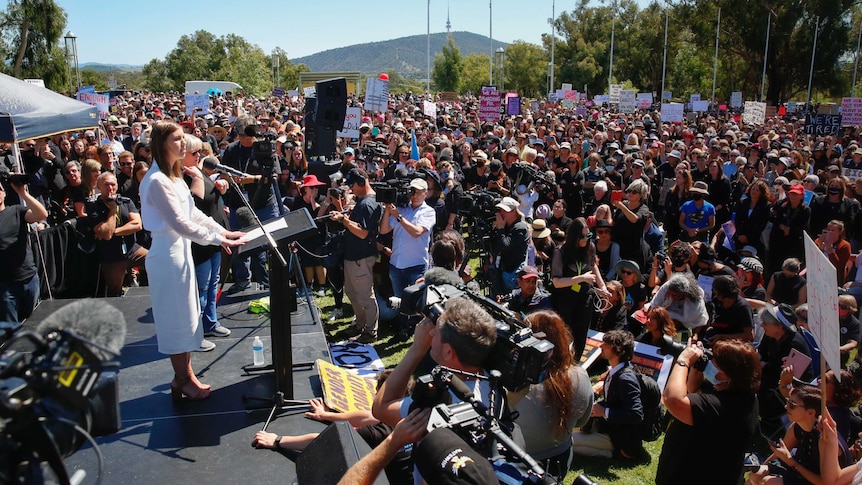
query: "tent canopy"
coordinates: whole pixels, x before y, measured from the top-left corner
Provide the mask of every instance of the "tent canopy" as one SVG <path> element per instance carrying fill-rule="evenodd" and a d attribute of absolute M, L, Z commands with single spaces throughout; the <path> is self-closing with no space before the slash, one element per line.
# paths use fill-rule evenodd
<path fill-rule="evenodd" d="M 0 142 L 12 142 L 47 136 L 61 132 L 97 127 L 99 121 L 96 107 L 64 96 L 42 87 L 36 86 L 4 74 L 0 74 L 0 119 L 7 113 L 11 118 L 12 124 L 17 132 L 17 140 L 7 123 L 0 122 Z"/>

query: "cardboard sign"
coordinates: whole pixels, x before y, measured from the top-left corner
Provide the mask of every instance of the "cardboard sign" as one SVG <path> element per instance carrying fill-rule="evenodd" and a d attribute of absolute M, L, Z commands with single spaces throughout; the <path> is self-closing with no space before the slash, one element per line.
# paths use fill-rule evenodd
<path fill-rule="evenodd" d="M 620 98 L 623 88 L 623 84 L 611 84 L 610 86 L 608 102 L 612 104 L 617 104 L 620 102 Z"/>
<path fill-rule="evenodd" d="M 743 122 L 747 124 L 761 125 L 764 124 L 766 115 L 766 104 L 761 102 L 751 101 L 746 101 L 744 105 Z"/>
<path fill-rule="evenodd" d="M 661 117 L 662 121 L 671 122 L 682 122 L 683 118 L 684 109 L 684 105 L 681 103 L 663 103 L 661 110 Z"/>
<path fill-rule="evenodd" d="M 742 92 L 732 92 L 731 97 L 730 106 L 734 108 L 738 108 L 743 106 L 742 101 Z"/>
<path fill-rule="evenodd" d="M 185 95 L 185 102 L 186 106 L 185 111 L 188 116 L 193 113 L 195 108 L 199 108 L 198 113 L 208 113 L 210 107 L 209 102 L 209 96 L 205 93 L 203 94 L 189 94 Z"/>
<path fill-rule="evenodd" d="M 437 108 L 435 103 L 425 100 L 423 102 L 423 113 L 424 115 L 432 118 L 436 118 L 437 114 Z"/>
<path fill-rule="evenodd" d="M 805 121 L 805 133 L 815 135 L 836 135 L 840 132 L 842 124 L 841 125 L 842 115 L 814 114 L 807 114 Z"/>
<path fill-rule="evenodd" d="M 336 136 L 343 138 L 359 138 L 360 134 L 359 129 L 361 122 L 361 108 L 357 107 L 350 107 L 346 109 L 346 113 L 342 130 L 336 132 Z"/>
<path fill-rule="evenodd" d="M 108 95 L 104 95 L 88 92 L 82 92 L 78 91 L 77 100 L 93 106 L 96 106 L 99 113 L 100 118 L 107 118 L 109 115 L 109 99 Z"/>
<path fill-rule="evenodd" d="M 483 86 L 480 97 L 479 96 L 480 106 L 478 115 L 481 122 L 499 122 L 501 115 L 500 111 L 501 105 L 501 98 L 495 86 Z"/>
<path fill-rule="evenodd" d="M 653 103 L 653 97 L 652 93 L 639 93 L 636 95 L 637 107 L 640 109 L 648 109 Z"/>
<path fill-rule="evenodd" d="M 374 396 L 376 392 L 376 386 L 374 381 L 358 376 L 350 371 L 331 364 L 319 358 L 316 362 L 323 391 L 323 397 L 326 404 L 331 408 L 340 412 L 371 410 Z"/>
<path fill-rule="evenodd" d="M 841 109 L 842 119 L 842 126 L 858 126 L 862 125 L 862 98 L 853 98 L 847 97 L 842 99 Z"/>
<path fill-rule="evenodd" d="M 840 330 L 838 314 L 838 295 L 836 289 L 836 270 L 829 260 L 806 232 L 804 236 L 805 253 L 807 272 L 806 276 L 807 286 L 809 316 L 808 320 L 809 328 L 819 345 L 821 353 L 828 365 L 833 369 L 841 369 L 840 347 Z M 840 380 L 840 371 L 834 375 Z"/>
<path fill-rule="evenodd" d="M 388 110 L 389 92 L 389 81 L 372 77 L 368 77 L 366 87 L 364 109 L 370 111 L 375 111 L 384 112 Z"/>
<path fill-rule="evenodd" d="M 636 92 L 633 90 L 624 90 L 620 92 L 619 111 L 623 113 L 633 113 L 637 108 Z"/>
<path fill-rule="evenodd" d="M 695 101 L 693 102 L 692 103 L 692 110 L 695 111 L 699 112 L 708 111 L 709 107 L 709 102 L 707 101 Z"/>
<path fill-rule="evenodd" d="M 632 363 L 642 374 L 647 375 L 654 378 L 659 386 L 659 388 L 663 390 L 671 370 L 674 357 L 671 355 L 660 355 L 658 347 L 637 342 L 635 342 L 634 352 L 635 354 Z M 589 329 L 587 339 L 584 351 L 579 362 L 581 366 L 585 368 L 590 366 L 594 361 L 600 357 L 600 347 L 604 333 Z"/>

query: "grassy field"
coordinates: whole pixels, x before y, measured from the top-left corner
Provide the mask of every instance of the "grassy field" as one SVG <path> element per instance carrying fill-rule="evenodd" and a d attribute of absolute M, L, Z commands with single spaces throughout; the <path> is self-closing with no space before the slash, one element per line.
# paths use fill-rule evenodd
<path fill-rule="evenodd" d="M 663 437 L 653 443 L 645 443 L 645 447 L 652 459 L 636 463 L 627 463 L 610 459 L 575 457 L 571 471 L 563 483 L 571 483 L 579 473 L 585 473 L 594 481 L 603 484 L 636 485 L 653 483 L 658 459 L 663 441 Z M 412 341 L 401 342 L 394 338 L 397 329 L 381 324 L 378 341 L 373 345 L 388 369 L 394 367 L 403 357 Z M 327 322 L 335 302 L 328 292 L 325 297 L 316 297 L 323 318 L 327 339 L 332 342 L 344 340 L 353 317 L 349 305 L 345 305 L 345 316 L 333 322 Z"/>

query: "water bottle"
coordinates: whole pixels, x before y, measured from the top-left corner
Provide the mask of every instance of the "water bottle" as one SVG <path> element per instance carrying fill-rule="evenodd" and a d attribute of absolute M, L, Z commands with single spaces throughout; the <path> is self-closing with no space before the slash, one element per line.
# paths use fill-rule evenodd
<path fill-rule="evenodd" d="M 258 366 L 262 366 L 264 363 L 264 347 L 262 342 L 259 336 L 255 336 L 253 343 L 253 365 Z"/>

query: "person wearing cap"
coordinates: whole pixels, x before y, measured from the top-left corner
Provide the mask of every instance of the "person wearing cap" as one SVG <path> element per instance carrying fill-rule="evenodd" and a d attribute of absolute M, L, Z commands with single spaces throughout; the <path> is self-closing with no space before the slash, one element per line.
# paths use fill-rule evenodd
<path fill-rule="evenodd" d="M 768 304 L 759 312 L 760 324 L 763 330 L 763 336 L 758 347 L 762 365 L 762 376 L 760 390 L 758 394 L 761 419 L 769 420 L 782 416 L 784 408 L 784 400 L 778 389 L 781 371 L 785 365 L 784 361 L 793 349 L 807 356 L 811 356 L 810 349 L 802 333 L 797 331 L 797 317 L 792 307 L 784 303 L 776 305 Z M 809 365 L 802 374 L 800 379 L 809 383 L 814 376 Z"/>
<path fill-rule="evenodd" d="M 694 183 L 690 191 L 692 199 L 681 206 L 680 211 L 680 219 L 679 223 L 681 228 L 679 239 L 686 242 L 701 241 L 708 241 L 710 232 L 715 226 L 716 211 L 714 206 L 705 200 L 709 193 L 707 184 L 703 181 L 699 181 Z"/>
<path fill-rule="evenodd" d="M 857 317 L 858 306 L 855 297 L 849 294 L 843 294 L 838 296 L 839 332 L 839 348 L 842 365 L 844 368 L 848 365 L 851 351 L 858 348 L 858 344 L 860 340 L 860 331 L 862 331 L 862 325 Z"/>
<path fill-rule="evenodd" d="M 492 259 L 492 291 L 494 295 L 500 295 L 507 294 L 517 286 L 517 271 L 526 263 L 530 237 L 529 227 L 524 218 L 524 214 L 518 209 L 519 205 L 518 201 L 510 197 L 503 197 L 501 201 L 494 207 L 497 208 L 494 225 L 496 232 L 496 237 L 492 237 L 491 255 Z"/>
<path fill-rule="evenodd" d="M 862 170 L 862 148 L 857 148 L 852 152 L 852 156 L 846 159 L 843 164 L 843 167 L 854 170 Z"/>
<path fill-rule="evenodd" d="M 378 256 L 377 240 L 383 209 L 376 199 L 376 194 L 369 181 L 367 173 L 363 170 L 354 168 L 346 174 L 345 183 L 356 198 L 356 203 L 348 216 L 339 211 L 333 211 L 329 213 L 331 221 L 342 224 L 346 229 L 344 243 L 344 290 L 350 301 L 356 318 L 355 326 L 352 330 L 358 338 L 368 341 L 376 340 L 379 310 L 373 287 L 373 268 Z"/>
<path fill-rule="evenodd" d="M 517 271 L 517 281 L 518 287 L 508 294 L 497 298 L 500 301 L 506 301 L 507 308 L 518 314 L 525 315 L 540 310 L 551 310 L 552 308 L 550 297 L 544 289 L 540 287 L 540 276 L 538 270 L 532 266 L 525 266 Z"/>
<path fill-rule="evenodd" d="M 776 204 L 773 208 L 773 225 L 770 233 L 768 246 L 770 250 L 766 266 L 768 274 L 778 271 L 785 259 L 798 256 L 804 254 L 803 233 L 808 229 L 811 218 L 811 209 L 804 202 L 804 190 L 801 184 L 794 184 L 788 189 L 786 198 Z"/>
<path fill-rule="evenodd" d="M 763 272 L 764 268 L 761 262 L 755 257 L 744 257 L 737 266 L 736 277 L 742 296 L 747 299 L 750 305 L 755 305 L 754 308 L 758 308 L 762 307 L 762 302 L 766 302 L 766 290 L 764 286 Z"/>
<path fill-rule="evenodd" d="M 437 216 L 436 211 L 425 203 L 428 186 L 427 182 L 420 178 L 413 178 L 409 184 L 410 194 L 410 201 L 407 207 L 398 207 L 394 204 L 386 204 L 380 227 L 380 234 L 393 233 L 392 253 L 390 257 L 389 277 L 396 297 L 402 297 L 404 288 L 414 284 L 424 273 L 428 266 L 430 240 Z M 408 320 L 405 315 L 399 316 L 401 333 L 409 338 Z"/>

